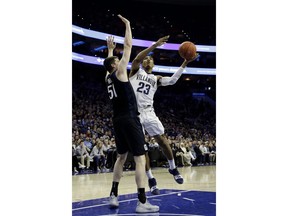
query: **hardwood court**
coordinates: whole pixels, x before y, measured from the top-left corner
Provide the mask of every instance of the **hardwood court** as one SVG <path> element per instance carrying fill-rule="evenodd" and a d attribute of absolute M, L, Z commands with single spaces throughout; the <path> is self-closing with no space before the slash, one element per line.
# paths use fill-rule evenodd
<path fill-rule="evenodd" d="M 176 183 L 171 174 L 169 174 L 167 168 L 156 168 L 152 169 L 153 174 L 157 181 L 159 189 L 175 189 L 179 190 L 216 192 L 216 166 L 196 166 L 194 167 L 188 167 L 178 168 L 179 172 L 180 172 L 184 179 L 184 183 L 180 185 Z M 110 192 L 112 181 L 112 177 L 113 173 L 108 173 L 88 174 L 80 175 L 76 175 L 72 176 L 72 202 L 76 202 L 100 198 L 108 197 Z M 136 187 L 134 171 L 124 171 L 119 186 L 119 195 L 123 195 L 127 194 L 136 193 L 137 190 Z M 146 190 L 148 195 L 150 195 L 148 184 L 148 179 L 147 181 Z"/>

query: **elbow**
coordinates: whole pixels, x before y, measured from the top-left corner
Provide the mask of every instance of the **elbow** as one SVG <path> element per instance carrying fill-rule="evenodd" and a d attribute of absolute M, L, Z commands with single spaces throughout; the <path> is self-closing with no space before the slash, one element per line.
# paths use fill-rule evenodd
<path fill-rule="evenodd" d="M 130 49 L 132 48 L 132 42 L 126 42 L 124 45 L 125 48 Z"/>
<path fill-rule="evenodd" d="M 132 38 L 125 38 L 124 42 L 124 46 L 128 48 L 132 48 Z"/>
<path fill-rule="evenodd" d="M 132 48 L 132 40 L 128 40 L 128 41 L 127 45 Z"/>
<path fill-rule="evenodd" d="M 170 85 L 174 85 L 177 81 L 177 79 L 173 78 L 172 78 L 169 83 Z"/>
<path fill-rule="evenodd" d="M 172 77 L 162 77 L 160 81 L 161 85 L 163 86 L 174 85 L 177 81 L 177 79 Z"/>
<path fill-rule="evenodd" d="M 171 86 L 172 85 L 176 84 L 177 80 L 175 79 L 174 78 L 171 82 Z"/>

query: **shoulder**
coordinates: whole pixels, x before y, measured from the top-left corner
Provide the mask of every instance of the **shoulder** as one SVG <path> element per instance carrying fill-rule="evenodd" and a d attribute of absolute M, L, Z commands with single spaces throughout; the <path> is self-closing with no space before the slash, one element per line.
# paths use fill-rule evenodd
<path fill-rule="evenodd" d="M 143 72 L 143 69 L 139 68 L 139 69 L 133 72 L 133 74 L 128 78 L 130 79 L 134 79 L 135 78 L 137 74 L 139 74 Z"/>

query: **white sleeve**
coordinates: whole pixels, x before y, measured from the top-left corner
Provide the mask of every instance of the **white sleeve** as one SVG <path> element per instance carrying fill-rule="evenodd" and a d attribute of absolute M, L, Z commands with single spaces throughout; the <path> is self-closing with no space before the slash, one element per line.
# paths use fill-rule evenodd
<path fill-rule="evenodd" d="M 181 67 L 170 77 L 163 77 L 158 81 L 160 82 L 162 86 L 173 85 L 175 84 L 182 74 L 184 70 L 185 69 Z"/>

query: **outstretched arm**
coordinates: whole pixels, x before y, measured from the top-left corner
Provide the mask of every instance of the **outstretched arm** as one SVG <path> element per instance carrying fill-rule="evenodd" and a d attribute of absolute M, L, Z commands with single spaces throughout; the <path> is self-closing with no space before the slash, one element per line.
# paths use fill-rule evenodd
<path fill-rule="evenodd" d="M 193 61 L 199 57 L 199 56 L 198 52 L 195 57 L 191 59 L 188 60 L 184 59 L 184 61 L 177 71 L 170 77 L 160 77 L 159 75 L 159 79 L 160 85 L 165 86 L 170 85 L 174 85 L 178 80 L 182 74 L 184 70 L 188 63 Z"/>
<path fill-rule="evenodd" d="M 133 61 L 132 64 L 129 76 L 130 77 L 132 76 L 139 70 L 140 64 L 147 55 L 152 51 L 159 46 L 163 45 L 164 44 L 168 41 L 169 37 L 169 35 L 161 38 L 155 43 L 151 46 L 145 49 L 138 54 Z"/>
<path fill-rule="evenodd" d="M 128 20 L 120 15 L 117 16 L 122 20 L 122 21 L 125 25 L 126 29 L 125 31 L 124 46 L 123 54 L 118 66 L 118 70 L 116 71 L 116 75 L 119 80 L 122 81 L 128 81 L 127 70 L 127 66 L 130 58 L 132 46 L 132 36 L 130 24 L 129 20 Z"/>

